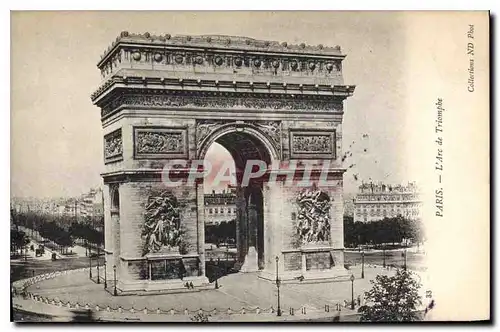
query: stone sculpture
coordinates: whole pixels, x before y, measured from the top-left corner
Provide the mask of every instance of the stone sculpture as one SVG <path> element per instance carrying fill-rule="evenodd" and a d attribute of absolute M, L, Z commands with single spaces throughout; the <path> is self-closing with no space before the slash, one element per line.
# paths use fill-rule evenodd
<path fill-rule="evenodd" d="M 296 226 L 296 230 L 300 241 L 303 244 L 314 242 L 320 242 L 329 241 L 330 237 L 330 197 L 324 192 L 318 189 L 307 189 L 299 194 L 297 199 L 298 209 L 298 221 Z"/>
<path fill-rule="evenodd" d="M 151 195 L 148 200 L 145 215 L 145 221 L 143 230 L 144 246 L 143 255 L 159 252 L 163 249 L 172 250 L 179 246 L 181 241 L 180 222 L 179 205 L 177 199 L 169 192 L 165 191 L 157 195 Z"/>

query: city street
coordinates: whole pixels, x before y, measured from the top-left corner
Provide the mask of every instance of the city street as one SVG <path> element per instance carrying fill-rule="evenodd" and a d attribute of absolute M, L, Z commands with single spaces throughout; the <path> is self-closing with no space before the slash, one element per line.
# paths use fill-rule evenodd
<path fill-rule="evenodd" d="M 206 310 L 231 308 L 236 311 L 243 307 L 250 308 L 254 307 L 267 308 L 276 306 L 277 293 L 275 283 L 258 278 L 256 273 L 241 273 L 231 274 L 219 279 L 219 289 L 185 293 L 181 296 L 170 294 L 143 296 L 128 295 L 115 297 L 104 290 L 102 284 L 98 285 L 88 279 L 88 272 L 79 273 L 63 276 L 40 282 L 28 289 L 31 293 L 48 297 L 57 301 L 97 305 L 104 307 L 109 306 L 115 308 L 119 306 L 123 308 L 147 308 L 153 310 L 159 309 L 167 311 L 171 309 L 182 310 L 186 308 L 190 310 L 202 309 Z M 322 310 L 325 304 L 333 305 L 350 299 L 351 293 L 351 283 L 347 281 L 332 282 L 283 284 L 280 290 L 283 309 L 300 308 L 304 306 L 312 310 Z M 354 267 L 351 271 L 357 278 L 354 284 L 355 288 L 355 298 L 370 287 L 370 280 L 374 279 L 377 274 L 392 274 L 394 270 L 384 270 L 379 267 L 367 267 L 365 269 L 366 279 L 360 279 L 361 267 Z"/>

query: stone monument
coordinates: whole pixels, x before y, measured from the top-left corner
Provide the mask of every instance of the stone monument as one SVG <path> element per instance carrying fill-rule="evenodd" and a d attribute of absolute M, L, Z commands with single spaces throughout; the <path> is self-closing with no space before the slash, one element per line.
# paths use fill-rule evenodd
<path fill-rule="evenodd" d="M 187 281 L 198 287 L 206 286 L 204 240 L 204 180 L 200 177 L 194 184 L 186 180 L 194 170 L 188 166 L 179 166 L 179 161 L 203 160 L 212 143 L 218 142 L 232 154 L 238 172 L 242 171 L 249 160 L 262 160 L 270 167 L 261 178 L 252 180 L 248 186 L 241 186 L 241 174 L 237 175 L 237 262 L 235 266 L 243 271 L 257 271 L 262 278 L 274 280 L 277 267 L 283 280 L 336 278 L 345 275 L 343 237 L 343 169 L 341 156 L 343 101 L 353 94 L 354 86 L 343 85 L 342 62 L 345 57 L 338 46 L 333 47 L 298 45 L 227 36 L 181 36 L 122 33 L 105 52 L 97 65 L 101 72 L 102 82 L 91 98 L 101 111 L 104 152 L 105 242 L 108 279 L 112 280 L 115 269 L 119 291 L 144 291 L 183 288 Z M 291 173 L 296 177 L 309 172 L 311 180 L 307 186 L 288 185 L 287 179 Z M 177 186 L 165 186 L 163 168 L 176 166 L 175 179 Z M 292 171 L 270 166 L 297 161 L 297 170 Z M 322 187 L 319 183 L 324 174 L 331 185 Z"/>

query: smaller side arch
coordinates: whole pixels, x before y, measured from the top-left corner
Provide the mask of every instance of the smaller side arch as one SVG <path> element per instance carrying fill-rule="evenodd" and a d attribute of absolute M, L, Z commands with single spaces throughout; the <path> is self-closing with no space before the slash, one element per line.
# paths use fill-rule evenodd
<path fill-rule="evenodd" d="M 110 193 L 110 212 L 114 214 L 119 214 L 120 210 L 120 203 L 119 186 L 117 185 L 113 185 L 109 187 Z"/>

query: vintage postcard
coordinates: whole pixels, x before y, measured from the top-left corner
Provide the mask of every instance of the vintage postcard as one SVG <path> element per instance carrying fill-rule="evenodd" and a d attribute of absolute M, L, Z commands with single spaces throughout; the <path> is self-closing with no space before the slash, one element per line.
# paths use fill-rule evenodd
<path fill-rule="evenodd" d="M 489 42 L 489 12 L 446 11 L 200 12 L 12 11 L 11 16 L 11 152 L 10 253 L 12 322 L 362 322 L 491 321 L 490 313 Z"/>

